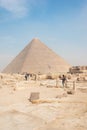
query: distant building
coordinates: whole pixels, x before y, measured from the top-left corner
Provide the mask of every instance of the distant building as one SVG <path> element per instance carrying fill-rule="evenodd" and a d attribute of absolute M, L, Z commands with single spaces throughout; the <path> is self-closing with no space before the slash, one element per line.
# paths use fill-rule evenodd
<path fill-rule="evenodd" d="M 70 68 L 69 71 L 71 73 L 87 73 L 87 66 L 74 66 Z"/>

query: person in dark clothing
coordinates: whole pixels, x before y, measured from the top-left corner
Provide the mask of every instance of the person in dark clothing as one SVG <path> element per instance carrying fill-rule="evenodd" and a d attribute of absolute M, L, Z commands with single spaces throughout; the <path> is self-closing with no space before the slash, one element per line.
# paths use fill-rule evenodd
<path fill-rule="evenodd" d="M 27 80 L 29 76 L 29 74 L 27 72 L 25 75 L 25 79 Z"/>
<path fill-rule="evenodd" d="M 66 76 L 64 74 L 62 77 L 62 82 L 63 88 L 65 86 L 66 80 Z"/>

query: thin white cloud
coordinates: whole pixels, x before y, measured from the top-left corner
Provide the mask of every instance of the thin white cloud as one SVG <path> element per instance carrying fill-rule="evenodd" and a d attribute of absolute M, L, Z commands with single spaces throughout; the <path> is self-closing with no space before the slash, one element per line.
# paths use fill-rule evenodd
<path fill-rule="evenodd" d="M 27 5 L 27 0 L 0 0 L 0 7 L 1 7 L 9 12 L 11 12 L 11 13 L 15 15 L 13 16 L 16 16 L 21 17 L 26 15 L 28 10 Z"/>
<path fill-rule="evenodd" d="M 0 7 L 4 9 L 13 14 L 13 15 L 17 17 L 21 17 L 26 16 L 29 12 L 30 14 L 31 8 L 32 10 L 35 6 L 39 7 L 37 6 L 42 7 L 46 4 L 46 0 L 0 0 Z"/>

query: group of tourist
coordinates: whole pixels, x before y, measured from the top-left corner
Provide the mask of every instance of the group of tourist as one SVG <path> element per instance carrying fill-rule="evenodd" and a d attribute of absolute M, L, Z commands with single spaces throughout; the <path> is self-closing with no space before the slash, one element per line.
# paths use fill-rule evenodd
<path fill-rule="evenodd" d="M 66 85 L 66 81 L 67 81 L 65 74 L 64 76 L 63 74 L 61 78 L 63 87 Z M 25 76 L 25 80 L 28 80 L 29 76 L 30 76 L 29 73 L 26 73 Z"/>

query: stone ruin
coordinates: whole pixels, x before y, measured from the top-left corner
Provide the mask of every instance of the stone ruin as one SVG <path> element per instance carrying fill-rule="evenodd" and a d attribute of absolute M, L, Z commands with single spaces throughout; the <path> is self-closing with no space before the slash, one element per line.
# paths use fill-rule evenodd
<path fill-rule="evenodd" d="M 70 68 L 69 71 L 69 72 L 73 74 L 74 73 L 87 73 L 87 66 L 74 66 Z"/>

